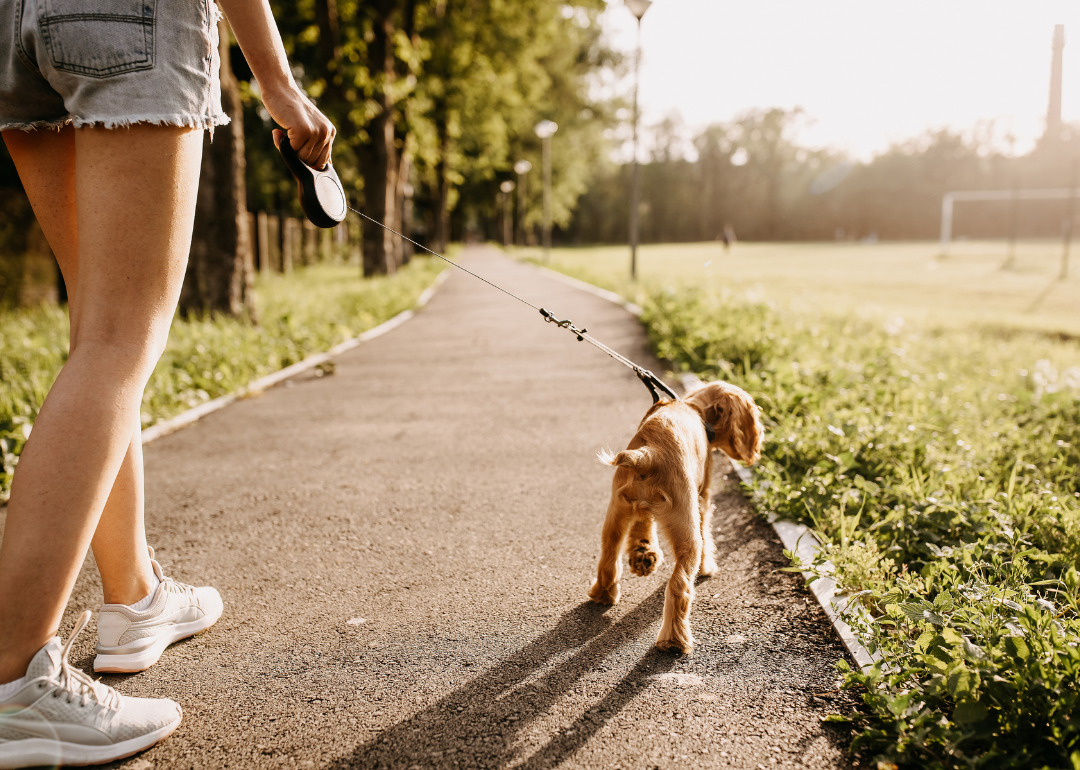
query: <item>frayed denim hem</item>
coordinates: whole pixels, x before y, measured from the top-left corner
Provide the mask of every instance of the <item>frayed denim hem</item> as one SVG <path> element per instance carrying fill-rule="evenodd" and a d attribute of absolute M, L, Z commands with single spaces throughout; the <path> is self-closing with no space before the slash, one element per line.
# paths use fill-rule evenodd
<path fill-rule="evenodd" d="M 63 118 L 52 120 L 46 120 L 21 123 L 9 123 L 0 125 L 0 131 L 9 130 L 20 130 L 26 132 L 30 132 L 38 130 L 59 130 L 72 121 L 72 117 L 68 116 Z"/>
<path fill-rule="evenodd" d="M 209 116 L 179 115 L 139 115 L 120 118 L 102 119 L 93 119 L 73 118 L 74 127 L 98 126 L 108 129 L 124 128 L 139 124 L 150 124 L 162 126 L 170 126 L 203 130 L 209 130 L 212 138 L 215 127 L 229 124 L 232 120 L 226 115 L 223 113 Z"/>
<path fill-rule="evenodd" d="M 232 120 L 224 113 L 210 116 L 193 116 L 187 115 L 165 116 L 137 116 L 122 118 L 97 120 L 77 118 L 70 116 L 59 119 L 6 124 L 0 125 L 0 130 L 20 130 L 27 132 L 44 129 L 59 130 L 66 125 L 72 124 L 77 128 L 89 126 L 99 126 L 109 129 L 122 128 L 138 124 L 147 124 L 209 130 L 212 138 L 215 127 L 228 125 Z"/>

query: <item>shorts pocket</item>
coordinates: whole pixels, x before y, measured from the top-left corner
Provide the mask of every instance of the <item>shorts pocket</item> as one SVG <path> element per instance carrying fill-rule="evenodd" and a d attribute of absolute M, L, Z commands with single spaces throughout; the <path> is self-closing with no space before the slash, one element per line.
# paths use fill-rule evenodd
<path fill-rule="evenodd" d="M 104 78 L 135 71 L 153 68 L 156 6 L 157 0 L 83 0 L 77 4 L 79 12 L 71 14 L 71 4 L 62 0 L 44 0 L 38 21 L 41 34 L 48 48 L 52 65 L 57 70 L 95 78 Z"/>

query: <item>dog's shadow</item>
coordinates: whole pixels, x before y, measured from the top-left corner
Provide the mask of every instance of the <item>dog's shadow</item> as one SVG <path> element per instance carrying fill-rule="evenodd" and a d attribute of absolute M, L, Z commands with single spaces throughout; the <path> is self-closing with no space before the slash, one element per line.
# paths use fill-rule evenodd
<path fill-rule="evenodd" d="M 328 766 L 337 770 L 348 768 L 374 768 L 447 767 L 463 762 L 469 766 L 504 767 L 521 758 L 524 749 L 516 739 L 535 720 L 545 714 L 584 677 L 595 670 L 619 648 L 639 638 L 662 615 L 664 595 L 663 586 L 614 623 L 604 615 L 609 608 L 586 602 L 564 614 L 558 624 L 494 667 L 433 704 L 360 745 L 351 753 Z M 555 734 L 518 767 L 533 770 L 556 767 L 578 750 L 631 700 L 644 683 L 644 676 L 670 671 L 677 658 L 652 648 L 604 697 L 567 728 Z M 575 653 L 527 683 L 534 673 L 570 649 Z"/>

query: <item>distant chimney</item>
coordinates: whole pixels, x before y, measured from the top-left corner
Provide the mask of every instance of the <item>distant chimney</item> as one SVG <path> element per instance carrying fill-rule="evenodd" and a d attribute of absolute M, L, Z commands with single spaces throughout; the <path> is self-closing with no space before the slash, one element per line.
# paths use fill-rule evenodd
<path fill-rule="evenodd" d="M 1053 51 L 1049 106 L 1048 110 L 1046 131 L 1049 138 L 1056 139 L 1060 136 L 1062 104 L 1062 80 L 1063 50 L 1065 42 L 1064 25 L 1055 25 L 1053 36 Z"/>

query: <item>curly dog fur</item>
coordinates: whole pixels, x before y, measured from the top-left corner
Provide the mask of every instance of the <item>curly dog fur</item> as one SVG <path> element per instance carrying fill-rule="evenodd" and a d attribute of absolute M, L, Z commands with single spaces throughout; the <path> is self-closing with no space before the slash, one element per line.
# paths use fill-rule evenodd
<path fill-rule="evenodd" d="M 615 455 L 602 451 L 600 461 L 615 467 L 611 497 L 602 533 L 602 551 L 595 581 L 589 592 L 590 600 L 602 604 L 616 604 L 620 596 L 621 556 L 626 551 L 631 572 L 642 577 L 653 573 L 664 560 L 656 539 L 658 526 L 669 543 L 675 564 L 666 592 L 663 621 L 656 643 L 659 649 L 688 654 L 694 643 L 689 621 L 695 576 L 711 576 L 716 570 L 711 524 L 712 506 L 710 498 L 713 448 L 747 465 L 759 459 L 763 431 L 759 408 L 744 390 L 724 382 L 711 382 L 695 390 L 680 401 L 660 400 L 647 411 L 627 449 Z M 708 441 L 705 423 L 714 429 L 714 441 Z"/>

